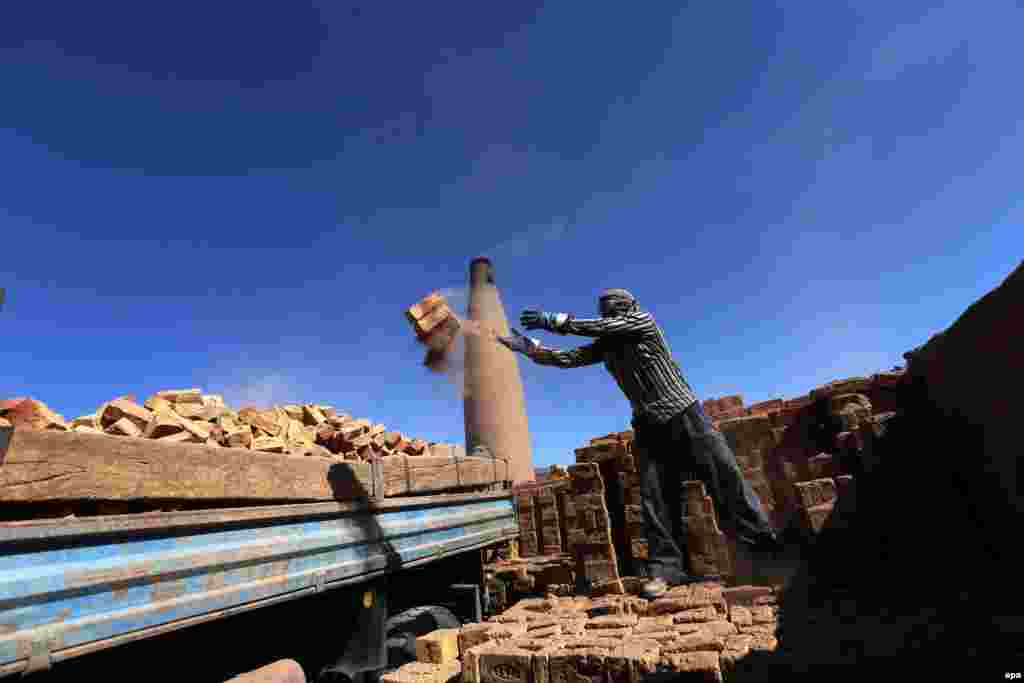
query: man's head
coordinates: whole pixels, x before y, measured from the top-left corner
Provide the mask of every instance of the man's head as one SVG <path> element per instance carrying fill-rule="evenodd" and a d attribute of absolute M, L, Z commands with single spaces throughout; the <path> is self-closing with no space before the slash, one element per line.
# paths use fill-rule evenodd
<path fill-rule="evenodd" d="M 634 296 L 627 290 L 614 288 L 616 289 L 607 289 L 602 292 L 599 298 L 599 312 L 602 317 L 617 317 L 638 310 L 638 305 Z"/>

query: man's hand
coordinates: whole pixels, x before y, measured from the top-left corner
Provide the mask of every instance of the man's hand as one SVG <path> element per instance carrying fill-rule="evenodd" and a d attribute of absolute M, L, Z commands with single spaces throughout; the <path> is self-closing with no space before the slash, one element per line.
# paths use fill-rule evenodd
<path fill-rule="evenodd" d="M 525 310 L 521 313 L 520 322 L 526 330 L 541 329 L 563 334 L 562 329 L 569 318 L 568 314 L 562 313 L 549 313 L 537 310 Z"/>
<path fill-rule="evenodd" d="M 505 337 L 501 336 L 497 337 L 498 341 L 511 350 L 529 356 L 538 349 L 540 345 L 538 340 L 523 336 L 520 332 L 513 327 L 511 336 Z"/>

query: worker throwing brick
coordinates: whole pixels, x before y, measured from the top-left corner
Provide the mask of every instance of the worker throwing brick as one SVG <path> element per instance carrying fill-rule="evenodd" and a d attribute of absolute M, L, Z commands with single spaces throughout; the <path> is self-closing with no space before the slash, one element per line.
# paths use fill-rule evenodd
<path fill-rule="evenodd" d="M 537 364 L 566 368 L 588 366 L 603 362 L 631 404 L 633 409 L 634 455 L 640 480 L 643 513 L 649 549 L 648 581 L 643 588 L 645 596 L 653 599 L 672 586 L 718 578 L 688 574 L 681 483 L 688 479 L 703 481 L 713 501 L 723 531 L 754 553 L 776 553 L 780 544 L 756 494 L 741 475 L 737 461 L 723 435 L 711 425 L 694 393 L 674 359 L 663 334 L 651 314 L 640 310 L 635 297 L 624 289 L 608 289 L 599 298 L 599 319 L 578 319 L 568 314 L 526 310 L 519 319 L 524 328 L 596 338 L 593 343 L 565 351 L 549 348 L 513 329 L 511 336 L 498 338 L 508 349 L 524 354 Z"/>

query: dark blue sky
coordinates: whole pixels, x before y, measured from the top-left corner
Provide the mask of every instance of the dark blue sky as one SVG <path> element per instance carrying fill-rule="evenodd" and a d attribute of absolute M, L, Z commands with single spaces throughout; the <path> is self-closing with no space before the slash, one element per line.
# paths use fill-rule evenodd
<path fill-rule="evenodd" d="M 1004 277 L 1024 254 L 1019 177 L 1024 147 L 1018 30 L 1024 16 L 1012 3 L 718 3 L 612 5 L 605 3 L 214 3 L 36 2 L 5 6 L 0 22 L 0 282 L 9 292 L 0 320 L 0 394 L 36 396 L 71 418 L 115 395 L 194 385 L 241 400 L 323 402 L 431 440 L 462 441 L 461 405 L 451 384 L 426 372 L 401 310 L 434 288 L 450 288 L 457 301 L 470 257 L 490 254 L 510 317 L 526 306 L 592 316 L 600 288 L 628 287 L 661 322 L 682 368 L 703 397 L 741 392 L 749 402 L 799 394 L 826 380 L 888 368 Z M 587 437 L 627 427 L 628 406 L 601 367 L 564 372 L 522 364 L 537 464 L 564 463 Z"/>

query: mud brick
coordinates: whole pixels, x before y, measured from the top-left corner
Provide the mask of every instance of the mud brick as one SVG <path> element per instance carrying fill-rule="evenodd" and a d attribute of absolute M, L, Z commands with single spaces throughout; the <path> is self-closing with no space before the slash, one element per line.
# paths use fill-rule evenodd
<path fill-rule="evenodd" d="M 750 609 L 753 624 L 774 624 L 777 619 L 777 608 L 769 605 L 756 606 Z"/>
<path fill-rule="evenodd" d="M 633 628 L 638 624 L 638 616 L 624 614 L 622 615 L 608 615 L 595 617 L 588 621 L 585 626 L 585 630 L 595 630 Z"/>
<path fill-rule="evenodd" d="M 730 607 L 729 618 L 732 623 L 739 627 L 749 626 L 753 624 L 751 609 L 748 607 L 740 605 Z"/>
<path fill-rule="evenodd" d="M 796 489 L 800 506 L 806 508 L 832 502 L 836 499 L 836 487 L 834 481 L 829 478 L 821 478 L 808 481 L 794 483 Z"/>
<path fill-rule="evenodd" d="M 754 604 L 754 600 L 761 597 L 773 595 L 773 590 L 770 586 L 754 585 L 744 585 L 724 588 L 721 594 L 731 609 L 734 605 L 751 606 Z"/>
<path fill-rule="evenodd" d="M 718 611 L 712 606 L 707 606 L 688 610 L 684 610 L 673 614 L 673 623 L 699 623 L 713 621 L 718 619 Z"/>
<path fill-rule="evenodd" d="M 475 623 L 462 626 L 459 632 L 458 641 L 460 656 L 464 656 L 467 651 L 472 648 L 487 642 L 494 640 L 493 634 L 498 625 L 491 623 Z"/>
<path fill-rule="evenodd" d="M 702 607 L 713 606 L 722 599 L 721 596 L 699 595 L 673 595 L 659 598 L 649 603 L 646 616 L 658 616 L 666 614 L 674 614 Z"/>
<path fill-rule="evenodd" d="M 632 539 L 631 544 L 632 558 L 640 560 L 648 560 L 648 544 L 647 539 L 642 538 L 640 539 Z"/>
<path fill-rule="evenodd" d="M 549 674 L 549 680 L 553 682 L 567 681 L 574 683 L 605 683 L 605 675 L 604 658 L 614 650 L 615 646 L 609 643 L 606 648 L 598 644 L 587 647 L 564 647 L 560 650 L 551 653 L 548 658 Z"/>
<path fill-rule="evenodd" d="M 652 617 L 639 617 L 636 625 L 634 629 L 634 634 L 650 633 L 663 631 L 672 626 L 674 622 L 671 614 Z"/>
<path fill-rule="evenodd" d="M 585 464 L 578 464 L 569 466 L 568 470 L 573 491 L 577 494 L 594 493 L 604 493 L 604 484 L 597 464 L 589 463 Z"/>
<path fill-rule="evenodd" d="M 534 680 L 533 659 L 534 653 L 529 650 L 508 644 L 501 644 L 496 647 L 485 650 L 479 654 L 479 683 L 542 683 Z"/>
<path fill-rule="evenodd" d="M 750 405 L 748 409 L 751 415 L 767 414 L 773 411 L 781 410 L 783 406 L 783 399 L 772 399 L 770 400 Z"/>
<path fill-rule="evenodd" d="M 634 596 L 626 596 L 610 595 L 596 598 L 587 610 L 587 615 L 593 619 L 603 616 L 639 614 L 647 609 L 647 601 Z"/>
<path fill-rule="evenodd" d="M 605 656 L 604 664 L 607 683 L 641 683 L 645 676 L 656 672 L 661 653 L 657 647 L 647 647 L 641 644 L 627 642 L 617 647 Z"/>
<path fill-rule="evenodd" d="M 556 506 L 553 498 L 550 504 L 538 501 L 540 516 L 541 521 L 545 523 L 553 522 L 557 524 L 559 516 L 557 507 Z"/>
<path fill-rule="evenodd" d="M 853 405 L 862 408 L 869 414 L 872 412 L 872 406 L 869 398 L 865 395 L 861 393 L 845 393 L 832 395 L 829 399 L 829 412 L 834 415 L 839 413 L 849 406 Z"/>
<path fill-rule="evenodd" d="M 560 622 L 561 631 L 564 636 L 579 636 L 584 634 L 587 621 L 586 617 L 576 619 L 562 619 Z"/>
<path fill-rule="evenodd" d="M 851 377 L 844 379 L 835 381 L 816 388 L 811 391 L 809 395 L 810 400 L 813 401 L 828 399 L 836 395 L 856 393 L 864 394 L 871 388 L 871 380 L 866 377 Z"/>
<path fill-rule="evenodd" d="M 432 664 L 420 662 L 410 662 L 393 671 L 382 674 L 380 679 L 381 683 L 454 683 L 460 680 L 462 673 L 462 665 L 458 662 L 443 664 Z"/>
<path fill-rule="evenodd" d="M 737 634 L 739 632 L 736 625 L 726 620 L 718 620 L 714 621 L 708 622 L 699 625 L 702 631 L 715 635 L 726 637 Z"/>
<path fill-rule="evenodd" d="M 633 628 L 622 628 L 620 629 L 606 629 L 594 631 L 585 631 L 583 635 L 604 639 L 612 639 L 616 645 L 633 634 Z"/>
<path fill-rule="evenodd" d="M 153 416 L 153 412 L 125 398 L 112 400 L 104 406 L 102 411 L 98 416 L 102 428 L 108 428 L 123 419 L 132 423 L 138 429 L 132 430 L 140 433 L 145 430 Z"/>
<path fill-rule="evenodd" d="M 462 679 L 463 683 L 480 683 L 480 670 L 479 661 L 481 656 L 487 652 L 494 651 L 499 647 L 499 643 L 495 641 L 490 641 L 475 646 L 463 653 L 462 668 Z"/>
<path fill-rule="evenodd" d="M 743 634 L 750 634 L 765 637 L 776 637 L 777 625 L 773 623 L 771 624 L 755 624 L 748 626 L 739 627 L 740 633 Z"/>
<path fill-rule="evenodd" d="M 687 634 L 681 635 L 671 642 L 662 644 L 661 653 L 710 651 L 721 652 L 724 648 L 725 637 L 702 630 Z"/>
<path fill-rule="evenodd" d="M 697 681 L 711 683 L 719 683 L 723 680 L 719 660 L 718 652 L 705 651 L 697 652 L 678 652 L 662 653 L 659 662 L 659 670 L 686 675 L 685 681 Z"/>
<path fill-rule="evenodd" d="M 420 637 L 416 638 L 416 651 L 417 661 L 436 664 L 445 664 L 457 660 L 459 656 L 459 648 L 458 644 L 460 629 L 453 628 L 449 629 L 439 629 Z"/>

